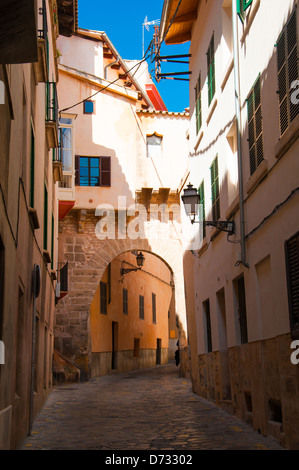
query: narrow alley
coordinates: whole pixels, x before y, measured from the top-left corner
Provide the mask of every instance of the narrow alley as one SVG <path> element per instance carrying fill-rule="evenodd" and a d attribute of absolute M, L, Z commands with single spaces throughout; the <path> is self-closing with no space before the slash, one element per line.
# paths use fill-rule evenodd
<path fill-rule="evenodd" d="M 104 450 L 108 451 L 119 450 L 127 451 L 154 450 L 178 450 L 182 451 L 207 450 L 284 450 L 272 438 L 263 436 L 255 432 L 251 427 L 204 400 L 192 392 L 190 380 L 179 377 L 178 369 L 173 363 L 152 368 L 101 377 L 82 383 L 76 383 L 54 387 L 41 413 L 36 417 L 31 435 L 23 443 L 22 450 Z"/>

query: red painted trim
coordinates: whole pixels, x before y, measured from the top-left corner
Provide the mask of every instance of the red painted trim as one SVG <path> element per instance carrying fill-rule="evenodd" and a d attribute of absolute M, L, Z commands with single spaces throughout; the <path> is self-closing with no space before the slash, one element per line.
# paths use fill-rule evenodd
<path fill-rule="evenodd" d="M 71 210 L 75 203 L 75 201 L 63 201 L 59 200 L 59 220 L 63 220 L 63 219 L 68 213 Z"/>
<path fill-rule="evenodd" d="M 162 99 L 155 85 L 153 84 L 146 84 L 145 87 L 146 87 L 146 91 L 149 97 L 155 108 L 155 110 L 160 111 L 167 111 L 167 108 Z"/>

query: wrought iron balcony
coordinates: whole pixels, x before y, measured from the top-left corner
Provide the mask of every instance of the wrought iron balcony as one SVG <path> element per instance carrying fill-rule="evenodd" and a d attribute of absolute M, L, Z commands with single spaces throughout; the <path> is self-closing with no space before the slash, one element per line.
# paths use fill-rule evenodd
<path fill-rule="evenodd" d="M 34 69 L 36 81 L 37 83 L 42 82 L 47 82 L 48 78 L 49 70 L 49 49 L 48 32 L 47 15 L 46 4 L 45 0 L 43 0 L 39 9 L 39 12 L 37 20 L 37 34 L 38 42 L 37 40 L 38 50 L 38 61 L 34 63 Z"/>

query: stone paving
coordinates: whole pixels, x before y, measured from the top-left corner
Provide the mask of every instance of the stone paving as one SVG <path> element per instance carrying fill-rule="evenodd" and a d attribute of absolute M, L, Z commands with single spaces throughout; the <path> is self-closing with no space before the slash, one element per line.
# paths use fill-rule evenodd
<path fill-rule="evenodd" d="M 104 450 L 109 451 L 118 450 L 129 451 L 178 450 L 182 451 L 203 450 L 283 450 L 276 441 L 269 437 L 265 437 L 257 433 L 247 424 L 240 421 L 192 392 L 190 380 L 179 377 L 178 370 L 174 363 L 150 369 L 126 372 L 93 379 L 88 382 L 58 386 L 53 389 L 41 413 L 36 417 L 31 435 L 23 443 L 22 450 Z"/>

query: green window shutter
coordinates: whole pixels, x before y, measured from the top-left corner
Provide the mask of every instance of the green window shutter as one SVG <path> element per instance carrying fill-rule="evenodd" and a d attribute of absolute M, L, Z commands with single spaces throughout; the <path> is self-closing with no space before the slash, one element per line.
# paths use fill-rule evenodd
<path fill-rule="evenodd" d="M 196 117 L 196 133 L 198 134 L 199 131 L 202 125 L 202 115 L 201 96 L 201 75 L 199 75 L 195 90 L 195 97 Z"/>
<path fill-rule="evenodd" d="M 215 65 L 214 44 L 214 34 L 213 34 L 207 53 L 207 60 L 208 82 L 208 104 L 210 105 L 211 102 L 214 96 L 216 87 L 215 80 Z"/>
<path fill-rule="evenodd" d="M 284 133 L 291 123 L 299 113 L 299 108 L 298 104 L 292 102 L 291 97 L 293 89 L 291 87 L 294 81 L 298 80 L 297 40 L 297 22 L 296 8 L 285 26 L 277 42 L 277 62 L 278 84 L 279 117 L 280 119 L 280 135 Z"/>
<path fill-rule="evenodd" d="M 199 188 L 199 203 L 202 207 L 202 217 L 203 223 L 205 220 L 205 203 L 204 186 L 204 182 L 203 180 Z M 203 225 L 203 237 L 207 236 L 206 235 L 206 228 L 204 223 Z"/>
<path fill-rule="evenodd" d="M 35 170 L 35 139 L 33 129 L 31 125 L 31 145 L 30 164 L 30 196 L 29 194 L 30 206 L 32 208 L 34 208 L 34 186 L 35 180 L 34 182 Z"/>
<path fill-rule="evenodd" d="M 219 183 L 218 162 L 218 155 L 213 162 L 211 167 L 210 168 L 211 178 L 211 182 L 212 204 L 212 212 L 213 220 L 215 221 L 219 219 L 220 217 L 220 200 Z"/>
<path fill-rule="evenodd" d="M 47 250 L 48 242 L 48 192 L 45 184 L 44 189 L 44 224 L 43 243 L 43 247 L 46 251 Z"/>
<path fill-rule="evenodd" d="M 53 270 L 54 263 L 53 259 L 54 255 L 54 217 L 52 213 L 52 218 L 51 235 L 51 269 Z"/>
<path fill-rule="evenodd" d="M 263 127 L 262 123 L 261 100 L 261 92 L 260 77 L 258 77 L 248 97 L 247 102 L 248 130 L 249 153 L 250 161 L 250 174 L 252 175 L 263 160 L 264 151 L 263 148 Z"/>

